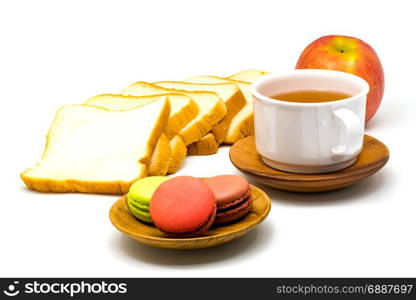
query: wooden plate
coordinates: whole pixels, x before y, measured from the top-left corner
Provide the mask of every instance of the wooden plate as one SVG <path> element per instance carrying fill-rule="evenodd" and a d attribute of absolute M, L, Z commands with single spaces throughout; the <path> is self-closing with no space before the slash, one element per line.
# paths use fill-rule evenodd
<path fill-rule="evenodd" d="M 271 204 L 269 197 L 260 189 L 251 184 L 253 201 L 253 207 L 250 213 L 236 222 L 224 225 L 214 226 L 201 237 L 189 238 L 170 238 L 160 231 L 154 226 L 142 222 L 133 217 L 128 208 L 127 203 L 127 197 L 124 196 L 114 203 L 110 211 L 110 219 L 112 223 L 117 229 L 138 241 L 145 244 L 156 247 L 172 249 L 194 249 L 210 247 L 222 244 L 238 238 L 242 236 L 252 229 L 266 218 L 270 210 Z"/>
<path fill-rule="evenodd" d="M 385 165 L 389 158 L 389 152 L 387 147 L 383 143 L 371 136 L 365 134 L 363 148 L 355 163 L 349 167 L 342 170 L 330 173 L 320 174 L 298 174 L 281 171 L 272 168 L 264 164 L 256 150 L 255 145 L 255 138 L 252 136 L 245 138 L 235 143 L 230 150 L 230 158 L 232 162 L 239 170 L 255 180 L 271 187 L 283 190 L 297 192 L 310 192 L 310 193 L 334 190 L 349 186 L 359 182 L 375 173 Z"/>

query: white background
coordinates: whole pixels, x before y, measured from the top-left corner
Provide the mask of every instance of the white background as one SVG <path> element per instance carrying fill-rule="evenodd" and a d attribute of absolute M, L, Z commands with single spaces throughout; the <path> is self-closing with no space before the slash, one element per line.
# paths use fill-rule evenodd
<path fill-rule="evenodd" d="M 416 255 L 415 138 L 416 78 L 415 74 L 416 28 L 413 1 L 330 1 L 142 1 L 15 1 L 1 1 L 0 10 L 0 73 L 1 123 L 0 276 L 164 276 L 416 276 Z M 224 76 L 249 68 L 281 72 L 293 69 L 300 52 L 312 40 L 326 34 L 341 34 L 359 37 L 375 47 L 384 66 L 386 86 L 383 102 L 376 116 L 368 125 L 366 131 L 386 143 L 391 150 L 391 158 L 386 167 L 373 177 L 355 186 L 335 192 L 313 195 L 300 195 L 264 188 L 272 199 L 272 211 L 263 224 L 240 240 L 215 248 L 184 252 L 158 249 L 139 244 L 118 232 L 109 222 L 108 211 L 117 197 L 80 194 L 42 194 L 27 190 L 19 177 L 20 172 L 36 163 L 40 157 L 45 143 L 45 135 L 59 106 L 68 103 L 81 103 L 93 95 L 107 92 L 116 93 L 134 81 L 179 80 L 188 76 L 209 74 Z M 238 173 L 228 160 L 228 148 L 222 148 L 218 155 L 188 158 L 179 174 L 206 176 L 225 173 Z"/>

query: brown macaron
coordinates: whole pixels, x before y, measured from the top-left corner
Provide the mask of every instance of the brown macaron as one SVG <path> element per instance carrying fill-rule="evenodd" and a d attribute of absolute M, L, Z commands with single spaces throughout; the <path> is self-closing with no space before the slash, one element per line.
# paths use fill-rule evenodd
<path fill-rule="evenodd" d="M 214 224 L 218 224 L 231 222 L 243 217 L 249 213 L 252 207 L 252 201 L 250 185 L 248 183 L 243 177 L 236 175 L 220 175 L 213 177 L 204 179 L 204 180 L 215 195 L 217 207 L 217 212 Z"/>

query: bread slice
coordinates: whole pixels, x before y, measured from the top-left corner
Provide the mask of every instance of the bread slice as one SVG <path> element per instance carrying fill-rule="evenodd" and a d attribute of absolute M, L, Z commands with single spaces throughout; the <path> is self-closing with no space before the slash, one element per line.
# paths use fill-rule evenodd
<path fill-rule="evenodd" d="M 188 155 L 208 155 L 217 153 L 217 152 L 219 148 L 219 144 L 216 139 L 215 135 L 211 132 L 209 132 L 209 133 L 200 138 L 199 140 L 187 146 L 187 149 Z"/>
<path fill-rule="evenodd" d="M 168 94 L 162 93 L 168 96 L 171 106 L 171 111 L 167 125 L 164 131 L 168 139 L 172 138 L 176 135 L 190 122 L 198 115 L 199 109 L 197 104 L 193 101 L 191 97 L 181 94 L 176 93 Z M 103 94 L 91 98 L 83 104 L 102 107 L 111 110 L 129 110 L 138 106 L 152 102 L 156 99 L 160 99 L 161 95 L 140 96 L 141 97 L 133 96 L 107 94 Z"/>
<path fill-rule="evenodd" d="M 198 141 L 191 144 L 187 146 L 187 155 L 208 155 L 217 153 L 219 148 L 219 145 L 215 138 L 215 137 L 212 133 L 208 133 Z"/>
<path fill-rule="evenodd" d="M 177 135 L 184 126 L 197 116 L 199 110 L 197 104 L 188 96 L 181 94 L 166 94 L 171 104 L 171 111 L 168 122 L 164 130 L 166 137 L 170 139 Z M 139 96 L 141 97 L 134 96 L 103 94 L 91 98 L 83 104 L 97 106 L 112 110 L 128 110 L 132 108 L 146 104 L 160 98 L 161 95 Z M 154 152 L 148 166 L 149 171 L 149 175 L 154 176 L 158 175 L 162 176 L 166 175 L 171 161 L 177 164 L 177 160 L 173 161 L 171 156 L 178 158 L 183 156 L 183 149 L 179 147 L 175 147 L 175 149 L 171 149 L 169 140 L 158 141 Z M 179 165 L 175 165 L 170 167 L 173 169 L 177 169 Z M 164 138 L 162 134 L 160 138 Z M 178 154 L 174 152 L 178 150 Z"/>
<path fill-rule="evenodd" d="M 231 83 L 207 84 L 196 84 L 187 82 L 169 81 L 161 81 L 159 82 L 155 82 L 154 84 L 161 87 L 178 90 L 193 91 L 208 91 L 217 93 L 225 104 L 227 109 L 227 114 L 218 124 L 219 128 L 212 130 L 217 139 L 218 144 L 222 143 L 226 139 L 226 135 L 232 119 L 244 106 L 247 103 L 240 89 L 235 84 Z M 222 132 L 215 134 L 215 130 L 222 130 Z M 196 144 L 196 149 L 200 148 Z M 198 141 L 194 143 L 198 143 Z"/>
<path fill-rule="evenodd" d="M 185 126 L 179 133 L 186 145 L 188 145 L 198 140 L 212 129 L 214 125 L 218 123 L 227 113 L 226 107 L 217 94 L 213 92 L 203 92 L 178 90 L 163 88 L 147 82 L 137 82 L 124 89 L 121 93 L 125 95 L 139 96 L 161 94 L 178 93 L 190 96 L 195 101 L 198 106 L 199 110 L 198 116 Z"/>
<path fill-rule="evenodd" d="M 172 157 L 172 152 L 169 139 L 167 137 L 164 133 L 162 133 L 156 145 L 151 157 L 148 167 L 148 176 L 165 176 L 168 172 L 169 167 Z"/>
<path fill-rule="evenodd" d="M 232 120 L 228 131 L 226 140 L 224 142 L 229 144 L 233 144 L 238 140 L 246 136 L 254 134 L 253 104 L 253 102 L 250 88 L 251 88 L 250 83 L 231 79 L 214 76 L 196 76 L 185 79 L 184 81 L 188 82 L 199 83 L 233 83 L 237 85 L 240 89 L 244 96 L 246 100 L 246 104 L 237 114 Z"/>
<path fill-rule="evenodd" d="M 270 72 L 259 70 L 254 69 L 250 69 L 248 70 L 244 70 L 240 72 L 234 74 L 228 77 L 227 78 L 235 80 L 243 81 L 251 83 L 262 76 L 263 76 L 270 73 Z"/>
<path fill-rule="evenodd" d="M 138 97 L 119 95 L 107 94 L 103 94 L 92 97 L 83 104 L 95 106 L 111 110 L 129 110 L 152 102 L 160 98 L 160 96 L 154 96 Z M 162 133 L 155 147 L 148 165 L 147 166 L 149 176 L 162 176 L 166 175 L 171 157 L 171 150 L 169 141 L 164 133 Z M 175 111 L 172 111 L 172 104 L 171 107 L 171 111 L 170 118 L 174 116 L 175 119 L 180 119 L 179 113 L 185 114 L 186 108 L 194 100 L 190 99 L 180 99 Z M 174 130 L 169 127 L 169 120 L 164 132 Z M 179 97 L 183 97 L 181 94 Z M 186 102 L 189 100 L 189 103 Z"/>
<path fill-rule="evenodd" d="M 160 99 L 134 109 L 126 111 L 111 111 L 101 108 L 85 105 L 64 105 L 58 111 L 47 136 L 46 146 L 40 162 L 35 167 L 22 172 L 21 177 L 28 188 L 43 192 L 71 192 L 121 194 L 126 193 L 132 183 L 148 174 L 146 165 L 149 161 L 155 146 L 168 121 L 170 110 L 170 103 L 166 97 L 160 97 Z"/>
<path fill-rule="evenodd" d="M 172 151 L 172 153 L 170 161 L 168 170 L 168 174 L 172 174 L 177 172 L 177 171 L 181 165 L 187 154 L 187 147 L 185 143 L 180 135 L 176 135 L 175 137 L 170 140 L 170 147 Z"/>

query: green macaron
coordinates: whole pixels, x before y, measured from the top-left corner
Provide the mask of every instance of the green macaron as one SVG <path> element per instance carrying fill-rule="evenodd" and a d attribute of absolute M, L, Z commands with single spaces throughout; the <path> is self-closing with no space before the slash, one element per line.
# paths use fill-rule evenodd
<path fill-rule="evenodd" d="M 163 176 L 152 176 L 141 179 L 137 181 L 130 187 L 128 195 L 128 206 L 131 213 L 138 219 L 145 222 L 149 223 L 153 223 L 149 212 L 149 208 L 151 199 L 154 192 L 159 186 L 162 183 L 168 180 L 170 178 Z"/>

